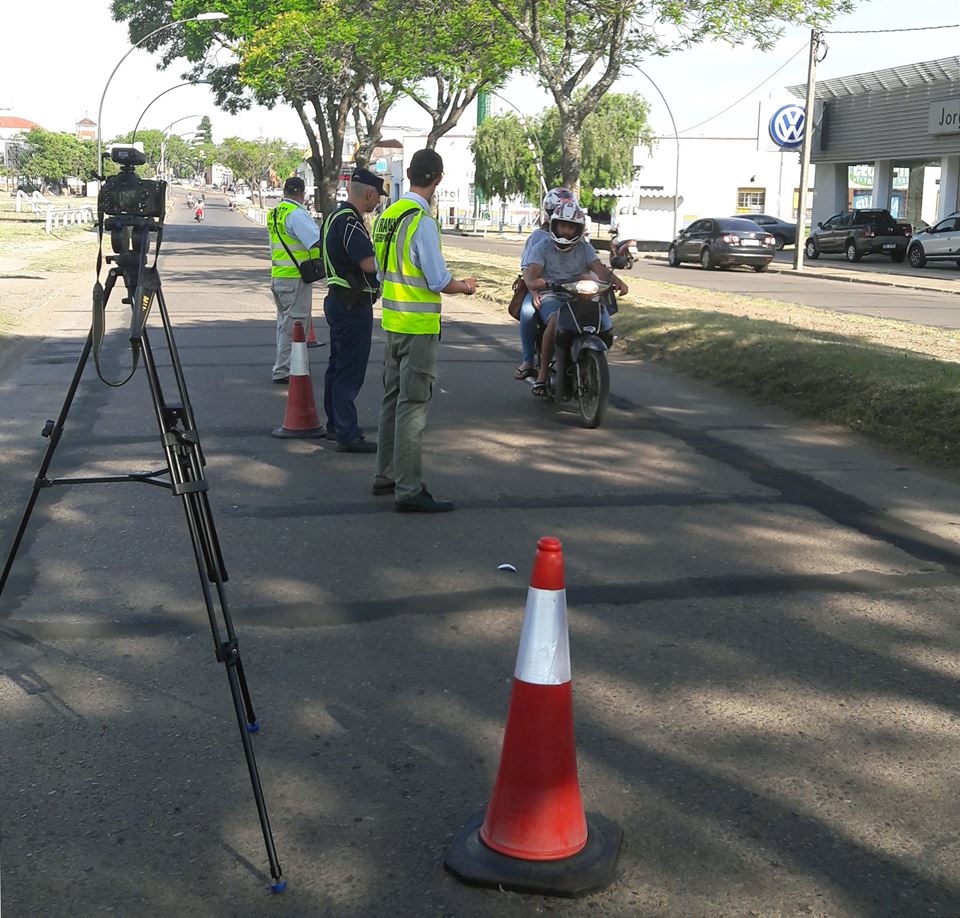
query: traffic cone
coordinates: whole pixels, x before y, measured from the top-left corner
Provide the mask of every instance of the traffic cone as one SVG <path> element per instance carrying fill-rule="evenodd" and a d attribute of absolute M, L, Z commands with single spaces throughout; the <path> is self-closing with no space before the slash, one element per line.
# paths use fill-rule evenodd
<path fill-rule="evenodd" d="M 540 538 L 528 594 L 498 776 L 486 814 L 476 814 L 456 839 L 445 862 L 446 869 L 464 883 L 538 894 L 575 897 L 606 887 L 613 879 L 622 838 L 621 827 L 597 813 L 584 813 L 577 768 L 573 723 L 572 694 L 562 550 L 559 539 Z"/>
<path fill-rule="evenodd" d="M 317 348 L 321 346 L 315 334 L 313 320 L 311 315 L 309 323 L 308 331 L 306 339 L 306 344 L 308 348 Z"/>
<path fill-rule="evenodd" d="M 272 431 L 272 436 L 278 438 L 323 438 L 326 434 L 325 429 L 320 423 L 316 408 L 305 338 L 304 325 L 302 321 L 294 321 L 293 330 L 287 404 L 283 425 Z"/>

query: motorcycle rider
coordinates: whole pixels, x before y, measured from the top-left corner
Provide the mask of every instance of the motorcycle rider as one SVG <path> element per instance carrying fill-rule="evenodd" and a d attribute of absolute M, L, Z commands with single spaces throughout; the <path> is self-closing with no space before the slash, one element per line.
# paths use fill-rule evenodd
<path fill-rule="evenodd" d="M 200 223 L 204 218 L 204 204 L 202 200 L 197 202 L 195 213 L 195 220 Z"/>
<path fill-rule="evenodd" d="M 523 380 L 536 374 L 534 363 L 537 332 L 537 313 L 533 305 L 533 295 L 529 292 L 522 302 L 519 318 L 522 355 L 521 364 L 515 372 L 514 379 Z M 577 203 L 575 195 L 566 187 L 556 187 L 547 192 L 542 201 L 541 222 L 526 241 L 521 258 L 521 271 L 528 266 L 528 257 L 540 240 L 549 238 L 549 221 L 557 207 L 564 203 Z"/>
<path fill-rule="evenodd" d="M 193 208 L 194 204 L 194 197 L 192 193 L 188 193 L 186 197 L 186 203 L 188 207 Z"/>
<path fill-rule="evenodd" d="M 541 345 L 541 357 L 538 377 L 532 393 L 540 398 L 546 396 L 546 384 L 552 357 L 556 328 L 556 316 L 564 301 L 564 295 L 544 290 L 553 283 L 588 276 L 612 285 L 621 296 L 628 292 L 627 285 L 602 263 L 593 246 L 583 238 L 586 221 L 586 215 L 576 202 L 565 202 L 554 210 L 549 221 L 549 234 L 539 240 L 528 256 L 523 275 L 526 285 L 533 294 L 533 305 L 537 312 L 539 321 L 546 326 Z M 601 330 L 608 330 L 612 325 L 604 310 L 601 325 Z"/>

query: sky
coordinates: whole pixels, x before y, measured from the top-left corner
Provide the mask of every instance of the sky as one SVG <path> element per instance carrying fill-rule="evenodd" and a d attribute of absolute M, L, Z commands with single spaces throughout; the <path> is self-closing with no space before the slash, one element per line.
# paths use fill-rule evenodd
<path fill-rule="evenodd" d="M 20 38 L 5 42 L 0 57 L 0 114 L 29 118 L 49 130 L 73 131 L 76 121 L 86 116 L 94 120 L 108 75 L 130 46 L 126 26 L 112 21 L 109 0 L 35 0 L 29 7 L 29 23 L 10 31 Z M 714 42 L 642 64 L 647 77 L 635 72 L 625 75 L 614 87 L 617 91 L 638 91 L 651 102 L 651 123 L 656 134 L 672 133 L 666 108 L 650 82 L 651 78 L 669 102 L 680 131 L 710 117 L 764 80 L 796 53 L 792 61 L 760 90 L 726 114 L 691 133 L 714 136 L 753 136 L 756 130 L 757 100 L 767 95 L 788 100 L 784 87 L 806 82 L 808 29 L 791 26 L 768 53 Z M 210 116 L 216 142 L 227 136 L 278 137 L 304 144 L 304 132 L 293 110 L 281 105 L 272 110 L 259 107 L 234 117 L 218 109 L 206 86 L 190 86 L 172 90 L 152 105 L 143 126 L 161 128 L 182 117 L 173 132 L 192 131 L 202 115 Z M 935 31 L 827 36 L 828 52 L 817 71 L 820 79 L 960 54 L 960 28 Z M 105 139 L 132 129 L 140 113 L 155 96 L 182 81 L 183 68 L 174 63 L 167 71 L 157 71 L 155 57 L 138 48 L 124 61 L 110 85 L 104 104 L 102 131 Z M 872 0 L 834 22 L 829 28 L 863 30 L 911 28 L 960 22 L 960 0 L 927 0 L 909 6 L 901 0 Z M 551 102 L 530 77 L 513 80 L 499 92 L 525 113 L 536 113 Z M 426 116 L 409 100 L 395 109 L 388 120 L 393 126 L 421 126 Z"/>

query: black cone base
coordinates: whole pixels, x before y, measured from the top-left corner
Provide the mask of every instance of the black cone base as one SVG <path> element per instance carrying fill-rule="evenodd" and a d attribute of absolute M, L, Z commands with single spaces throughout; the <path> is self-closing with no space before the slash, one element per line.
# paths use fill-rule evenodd
<path fill-rule="evenodd" d="M 496 888 L 518 892 L 567 897 L 579 897 L 606 887 L 614 878 L 623 833 L 621 828 L 610 820 L 596 813 L 587 813 L 588 839 L 585 849 L 571 857 L 554 861 L 527 861 L 499 854 L 486 846 L 478 835 L 486 812 L 481 812 L 470 819 L 463 831 L 456 838 L 445 861 L 445 868 L 460 881 L 471 885 Z"/>

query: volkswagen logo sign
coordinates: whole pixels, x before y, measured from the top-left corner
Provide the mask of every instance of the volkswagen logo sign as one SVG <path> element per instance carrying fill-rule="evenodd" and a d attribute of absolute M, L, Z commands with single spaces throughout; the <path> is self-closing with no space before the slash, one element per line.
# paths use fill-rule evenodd
<path fill-rule="evenodd" d="M 773 141 L 782 148 L 793 149 L 800 147 L 803 142 L 805 115 L 804 107 L 794 103 L 790 103 L 779 108 L 773 115 L 769 123 L 769 133 Z"/>

